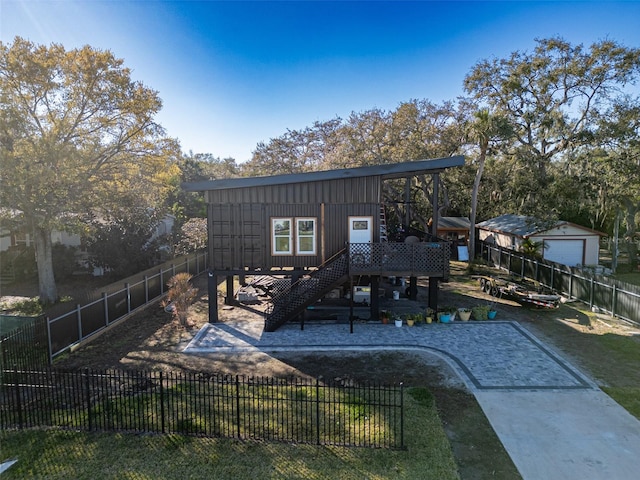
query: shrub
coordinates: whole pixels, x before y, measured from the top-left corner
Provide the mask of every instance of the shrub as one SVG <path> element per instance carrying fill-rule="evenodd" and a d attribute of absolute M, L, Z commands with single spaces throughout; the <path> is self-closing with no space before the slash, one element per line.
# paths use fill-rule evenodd
<path fill-rule="evenodd" d="M 192 275 L 188 273 L 185 272 L 177 274 L 170 278 L 167 284 L 169 288 L 168 293 L 168 305 L 171 305 L 171 311 L 173 315 L 183 327 L 187 325 L 188 309 L 195 299 L 197 295 L 197 289 L 192 287 L 191 283 Z"/>

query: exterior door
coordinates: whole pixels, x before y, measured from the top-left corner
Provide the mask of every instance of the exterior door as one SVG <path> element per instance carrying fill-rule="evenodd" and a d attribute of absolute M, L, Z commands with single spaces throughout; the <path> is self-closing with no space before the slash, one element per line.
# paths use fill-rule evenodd
<path fill-rule="evenodd" d="M 373 240 L 373 217 L 369 216 L 361 217 L 350 216 L 348 219 L 349 223 L 349 235 L 350 253 L 352 262 L 358 264 L 364 264 L 370 262 L 371 252 L 371 246 L 362 244 L 371 244 Z"/>

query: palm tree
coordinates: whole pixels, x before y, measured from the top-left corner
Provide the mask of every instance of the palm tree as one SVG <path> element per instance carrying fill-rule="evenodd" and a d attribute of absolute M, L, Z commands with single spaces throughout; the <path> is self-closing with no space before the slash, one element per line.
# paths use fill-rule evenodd
<path fill-rule="evenodd" d="M 480 184 L 482 177 L 487 156 L 502 142 L 508 139 L 511 135 L 512 131 L 511 127 L 506 118 L 498 114 L 493 114 L 487 109 L 480 109 L 473 114 L 474 120 L 468 126 L 468 134 L 470 139 L 478 146 L 479 152 L 476 162 L 477 168 L 473 186 L 471 203 L 470 220 L 469 258 L 473 259 L 475 255 L 475 243 L 476 239 L 475 230 L 478 196 Z"/>

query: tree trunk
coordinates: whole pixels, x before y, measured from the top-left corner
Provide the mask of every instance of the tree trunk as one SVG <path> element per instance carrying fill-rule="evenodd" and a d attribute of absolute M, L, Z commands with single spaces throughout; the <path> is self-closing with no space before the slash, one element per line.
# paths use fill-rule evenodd
<path fill-rule="evenodd" d="M 481 146 L 481 151 L 478 160 L 478 168 L 475 176 L 472 193 L 470 216 L 469 247 L 468 245 L 469 253 L 469 261 L 472 262 L 475 257 L 476 229 L 475 230 L 478 196 L 480 184 L 483 173 L 486 158 L 487 146 L 486 144 Z"/>
<path fill-rule="evenodd" d="M 37 227 L 34 231 L 34 237 L 38 277 L 40 301 L 44 303 L 54 303 L 58 298 L 53 269 L 51 232 Z"/>
<path fill-rule="evenodd" d="M 637 230 L 635 221 L 635 217 L 640 208 L 640 204 L 636 204 L 628 199 L 624 201 L 625 207 L 625 220 L 626 224 L 625 241 L 628 257 L 628 263 L 632 271 L 636 270 L 638 263 L 638 250 L 635 241 L 635 234 Z"/>

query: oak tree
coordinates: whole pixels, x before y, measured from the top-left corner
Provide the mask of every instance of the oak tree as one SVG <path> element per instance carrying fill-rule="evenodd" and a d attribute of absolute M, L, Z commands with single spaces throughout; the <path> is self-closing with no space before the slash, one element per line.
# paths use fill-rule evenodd
<path fill-rule="evenodd" d="M 50 302 L 57 300 L 57 290 L 53 275 L 51 234 L 53 230 L 78 231 L 84 228 L 83 216 L 108 216 L 111 207 L 126 205 L 145 206 L 161 197 L 169 170 L 165 159 L 176 152 L 177 143 L 163 138 L 164 132 L 153 118 L 162 106 L 157 92 L 132 79 L 130 70 L 109 51 L 102 51 L 87 46 L 69 51 L 57 43 L 45 47 L 16 36 L 12 44 L 0 43 L 0 206 L 6 211 L 18 212 L 23 225 L 31 232 L 35 243 L 41 301 Z"/>

